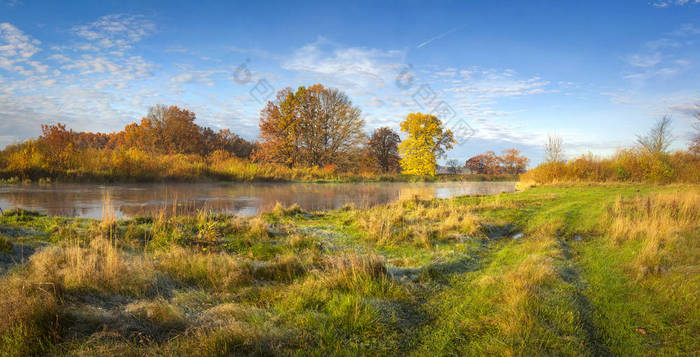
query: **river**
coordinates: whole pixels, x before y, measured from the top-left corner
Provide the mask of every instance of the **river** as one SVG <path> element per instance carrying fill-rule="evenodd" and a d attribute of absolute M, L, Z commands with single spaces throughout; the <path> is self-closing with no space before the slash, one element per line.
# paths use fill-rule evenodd
<path fill-rule="evenodd" d="M 0 207 L 4 210 L 16 207 L 40 211 L 48 215 L 99 218 L 107 211 L 119 218 L 153 214 L 159 212 L 173 212 L 173 207 L 177 207 L 177 213 L 193 212 L 201 209 L 243 215 L 251 215 L 271 209 L 278 202 L 286 206 L 296 204 L 307 210 L 326 210 L 339 208 L 346 204 L 364 207 L 392 202 L 416 196 L 423 198 L 447 198 L 464 195 L 486 195 L 515 191 L 515 182 L 447 182 L 425 183 L 387 182 L 383 183 L 163 183 L 141 184 L 92 184 L 6 185 L 0 186 Z"/>

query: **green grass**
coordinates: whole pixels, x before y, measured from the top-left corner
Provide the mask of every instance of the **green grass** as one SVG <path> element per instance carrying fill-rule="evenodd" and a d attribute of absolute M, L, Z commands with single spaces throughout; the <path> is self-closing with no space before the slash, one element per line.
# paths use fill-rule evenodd
<path fill-rule="evenodd" d="M 700 350 L 699 261 L 698 186 L 607 185 L 540 186 L 515 194 L 424 201 L 417 199 L 361 210 L 350 207 L 330 212 L 305 212 L 296 207 L 280 207 L 258 217 L 245 218 L 203 213 L 194 216 L 137 218 L 113 222 L 45 216 L 19 209 L 0 215 L 0 230 L 9 243 L 29 252 L 24 264 L 4 251 L 8 267 L 1 277 L 0 312 L 9 317 L 0 322 L 0 349 L 5 355 L 42 354 L 228 355 L 232 354 L 299 355 L 691 355 Z"/>

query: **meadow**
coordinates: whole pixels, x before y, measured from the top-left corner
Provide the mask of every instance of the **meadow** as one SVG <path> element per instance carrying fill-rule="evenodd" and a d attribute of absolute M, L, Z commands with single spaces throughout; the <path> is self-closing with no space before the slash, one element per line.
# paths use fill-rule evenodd
<path fill-rule="evenodd" d="M 209 213 L 181 216 L 164 211 L 157 216 L 115 220 L 107 201 L 103 220 L 45 216 L 31 211 L 9 210 L 0 215 L 0 255 L 2 266 L 0 301 L 0 350 L 3 355 L 228 355 L 232 354 L 285 355 L 691 355 L 700 350 L 699 260 L 700 252 L 700 187 L 694 185 L 608 184 L 550 185 L 531 187 L 520 193 L 435 200 L 412 199 L 368 209 L 348 207 L 328 212 L 306 212 L 297 207 L 283 207 L 249 218 Z"/>

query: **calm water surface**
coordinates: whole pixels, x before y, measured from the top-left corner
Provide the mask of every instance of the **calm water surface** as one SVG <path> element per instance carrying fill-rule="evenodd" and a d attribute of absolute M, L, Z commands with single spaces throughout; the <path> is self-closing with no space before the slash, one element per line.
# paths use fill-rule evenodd
<path fill-rule="evenodd" d="M 306 210 L 321 210 L 336 209 L 350 203 L 358 207 L 366 207 L 418 196 L 422 198 L 447 198 L 456 196 L 479 194 L 485 195 L 503 192 L 514 192 L 515 182 L 441 182 L 433 183 L 224 183 L 116 184 L 112 185 L 92 184 L 10 185 L 0 187 L 0 208 L 5 209 L 16 207 L 37 210 L 50 215 L 100 218 L 105 210 L 112 211 L 119 217 L 128 217 L 151 214 L 164 210 L 171 213 L 175 206 L 179 212 L 201 209 L 245 215 L 251 215 L 271 209 L 278 202 L 287 205 L 298 204 Z"/>

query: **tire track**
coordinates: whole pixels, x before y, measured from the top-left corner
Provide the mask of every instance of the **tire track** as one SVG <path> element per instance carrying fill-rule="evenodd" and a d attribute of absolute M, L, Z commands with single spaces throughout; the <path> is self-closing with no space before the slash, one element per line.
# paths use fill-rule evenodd
<path fill-rule="evenodd" d="M 581 317 L 582 326 L 586 334 L 586 343 L 595 356 L 612 356 L 612 354 L 606 345 L 601 339 L 594 322 L 593 307 L 589 300 L 584 293 L 586 286 L 585 282 L 581 279 L 579 270 L 571 253 L 571 248 L 567 242 L 559 237 L 558 243 L 566 261 L 566 265 L 561 275 L 563 279 L 575 287 L 575 291 L 573 299 L 577 309 Z"/>

